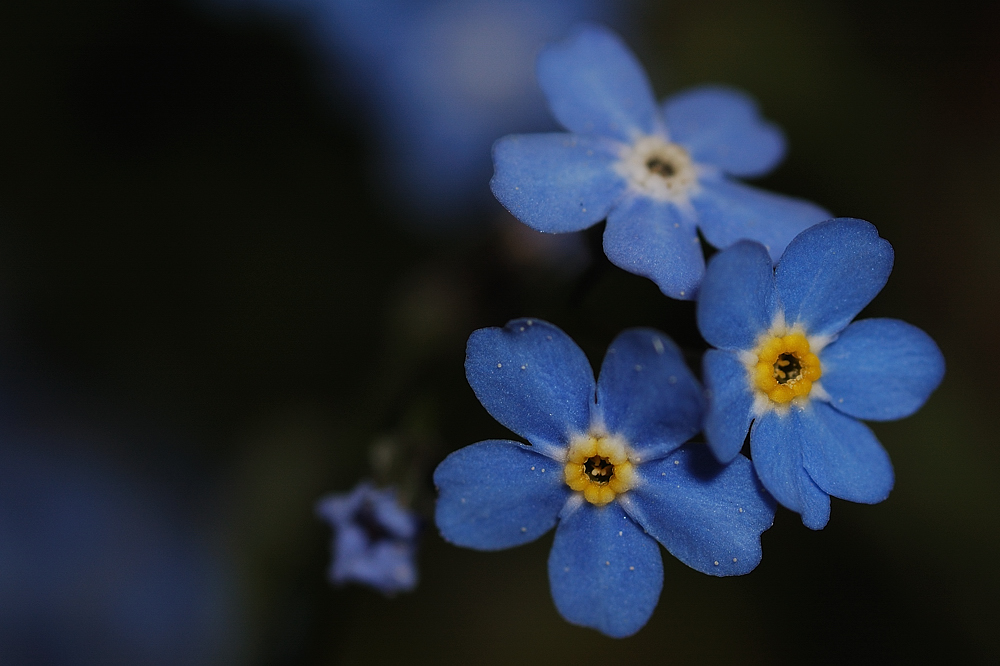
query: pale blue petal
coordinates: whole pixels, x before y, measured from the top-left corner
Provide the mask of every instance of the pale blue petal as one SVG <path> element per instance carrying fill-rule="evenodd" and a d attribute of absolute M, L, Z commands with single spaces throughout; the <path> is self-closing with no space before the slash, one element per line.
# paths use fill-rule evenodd
<path fill-rule="evenodd" d="M 493 147 L 494 173 L 490 186 L 497 199 L 519 220 L 537 230 L 552 233 L 572 232 L 584 229 L 604 219 L 613 205 L 624 194 L 627 183 L 611 166 L 618 158 L 619 144 L 605 138 L 568 134 L 533 134 L 529 135 L 512 135 L 498 140 Z"/>
<path fill-rule="evenodd" d="M 355 581 L 369 585 L 388 595 L 413 589 L 417 583 L 417 569 L 414 561 L 419 520 L 416 515 L 398 504 L 394 489 L 377 490 L 370 482 L 360 482 L 351 493 L 328 495 L 317 504 L 317 513 L 328 521 L 334 529 L 333 556 L 327 575 L 333 583 L 340 584 Z"/>
<path fill-rule="evenodd" d="M 709 349 L 703 357 L 703 376 L 708 397 L 708 407 L 704 424 L 705 435 L 710 449 L 719 461 L 726 464 L 737 456 L 744 444 L 753 416 L 754 394 L 749 384 L 747 370 L 734 352 Z"/>
<path fill-rule="evenodd" d="M 671 140 L 685 147 L 696 162 L 713 165 L 732 175 L 747 177 L 762 175 L 774 168 L 785 155 L 785 142 L 781 129 L 762 119 L 755 101 L 744 92 L 730 88 L 715 86 L 705 86 L 678 93 L 663 102 L 664 117 Z"/>
<path fill-rule="evenodd" d="M 657 604 L 663 581 L 662 562 L 658 544 L 627 516 L 616 502 L 599 508 L 584 501 L 577 509 L 560 519 L 548 563 L 549 576 L 553 598 L 560 613 L 568 622 L 596 629 L 609 636 L 619 638 L 634 634 L 645 625 Z"/>
<path fill-rule="evenodd" d="M 521 444 L 511 441 L 491 440 L 478 443 L 453 452 L 435 469 L 434 482 L 439 491 L 435 514 L 436 523 L 444 539 L 457 545 L 483 550 L 495 550 L 520 545 L 535 540 L 555 525 L 559 512 L 571 494 L 562 477 L 562 466 Z"/>
<path fill-rule="evenodd" d="M 337 533 L 333 545 L 333 558 L 327 572 L 328 577 L 335 585 L 355 581 L 371 586 L 388 595 L 415 589 L 418 579 L 418 574 L 414 559 L 416 555 L 416 542 L 412 540 L 387 539 L 371 541 L 365 528 L 353 524 L 342 527 Z"/>
<path fill-rule="evenodd" d="M 820 355 L 823 387 L 831 397 L 831 404 L 838 410 L 852 416 L 870 420 L 892 420 L 908 416 L 920 408 L 943 379 L 945 368 L 944 358 L 934 341 L 924 331 L 902 321 L 893 319 L 867 319 L 852 323 Z"/>
<path fill-rule="evenodd" d="M 886 283 L 893 264 L 893 251 L 891 245 L 879 237 L 875 226 L 862 220 L 847 218 L 837 218 L 812 227 L 794 239 L 779 262 L 776 271 L 777 289 L 788 324 L 801 323 L 810 335 L 827 335 L 839 332 L 876 296 Z"/>
<path fill-rule="evenodd" d="M 759 336 L 769 328 L 775 318 L 775 294 L 773 265 L 765 248 L 758 243 L 743 241 L 714 255 L 709 263 L 700 289 L 697 310 L 698 327 L 707 342 L 718 348 L 730 350 L 748 350 L 754 347 Z"/>
<path fill-rule="evenodd" d="M 470 337 L 467 348 L 466 373 L 469 383 L 482 404 L 496 420 L 533 444 L 541 453 L 554 457 L 561 456 L 573 434 L 589 431 L 591 407 L 595 399 L 595 382 L 590 364 L 583 352 L 565 333 L 551 324 L 535 319 L 517 319 L 510 322 L 503 328 L 489 328 L 477 330 Z"/>
<path fill-rule="evenodd" d="M 351 522 L 358 522 L 358 516 L 364 512 L 370 513 L 370 518 L 383 530 L 393 537 L 400 539 L 411 539 L 417 536 L 419 524 L 417 516 L 398 504 L 395 488 L 376 489 L 371 482 L 361 481 L 351 492 L 328 495 L 319 501 L 316 508 L 318 514 L 330 522 L 334 527 Z"/>
<path fill-rule="evenodd" d="M 598 380 L 597 393 L 597 410 L 609 433 L 623 435 L 632 447 L 634 462 L 647 461 L 666 455 L 699 432 L 704 411 L 704 397 L 700 384 L 685 363 L 678 347 L 670 338 L 653 329 L 638 328 L 624 331 L 616 337 L 606 353 Z"/>
<path fill-rule="evenodd" d="M 638 135 L 646 135 L 660 132 L 662 125 L 649 82 L 643 69 L 635 56 L 617 35 L 602 26 L 584 26 L 565 42 L 548 46 L 539 56 L 537 66 L 538 81 L 557 120 L 571 132 L 609 136 L 630 143 Z"/>
<path fill-rule="evenodd" d="M 802 449 L 804 434 L 798 417 L 800 410 L 793 406 L 784 415 L 773 411 L 755 419 L 751 433 L 751 453 L 754 466 L 764 486 L 780 504 L 801 514 L 803 524 L 812 529 L 822 529 L 830 518 L 830 499 L 828 494 L 819 488 L 804 468 Z"/>
<path fill-rule="evenodd" d="M 688 300 L 694 299 L 704 272 L 704 257 L 694 222 L 682 215 L 677 206 L 671 203 L 658 201 L 642 195 L 627 195 L 625 200 L 610 212 L 604 236 L 604 250 L 611 262 L 629 272 L 652 279 L 663 293 L 673 298 Z"/>
<path fill-rule="evenodd" d="M 778 261 L 789 242 L 805 229 L 833 217 L 828 211 L 805 200 L 772 193 L 724 178 L 701 180 L 701 191 L 691 199 L 697 213 L 699 226 L 705 238 L 713 246 L 723 250 L 740 240 L 754 240 L 766 246 L 773 261 Z"/>
<path fill-rule="evenodd" d="M 894 484 L 894 473 L 889 456 L 870 429 L 862 423 L 837 411 L 826 403 L 814 400 L 807 409 L 797 414 L 801 434 L 804 465 L 810 476 L 821 489 L 830 495 L 851 501 L 870 504 L 881 502 L 887 498 Z"/>
<path fill-rule="evenodd" d="M 641 484 L 624 496 L 623 502 L 629 514 L 652 536 L 662 543 L 670 553 L 689 566 L 703 573 L 718 576 L 742 575 L 757 567 L 762 557 L 760 535 L 773 524 L 776 504 L 760 483 L 749 460 L 740 455 L 727 466 L 721 466 L 703 444 L 691 444 L 681 447 L 668 457 L 636 468 Z"/>

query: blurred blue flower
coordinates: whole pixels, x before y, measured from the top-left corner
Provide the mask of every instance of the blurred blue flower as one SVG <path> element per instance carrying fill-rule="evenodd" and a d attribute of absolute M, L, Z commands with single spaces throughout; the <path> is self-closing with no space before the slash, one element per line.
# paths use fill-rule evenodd
<path fill-rule="evenodd" d="M 417 583 L 417 570 L 415 562 L 419 521 L 415 515 L 398 504 L 395 491 L 391 489 L 379 490 L 367 482 L 361 482 L 350 493 L 330 495 L 322 499 L 317 505 L 317 513 L 330 523 L 334 531 L 333 557 L 328 573 L 330 581 L 336 584 L 357 582 L 371 586 L 388 595 L 414 589 Z"/>
<path fill-rule="evenodd" d="M 351 100 L 360 95 L 366 103 L 366 116 L 375 123 L 382 157 L 373 167 L 378 192 L 395 195 L 411 214 L 420 213 L 437 221 L 491 203 L 487 185 L 490 175 L 489 148 L 498 136 L 520 129 L 544 130 L 553 127 L 532 75 L 533 61 L 540 47 L 580 20 L 614 21 L 628 3 L 592 0 L 212 0 L 217 3 L 255 5 L 297 16 L 314 44 L 335 67 L 339 83 L 352 83 Z"/>
<path fill-rule="evenodd" d="M 623 269 L 652 279 L 668 297 L 693 300 L 705 269 L 698 229 L 712 246 L 724 248 L 743 238 L 763 242 L 776 261 L 789 241 L 802 230 L 831 216 L 825 210 L 807 202 L 754 189 L 729 177 L 763 175 L 782 159 L 785 147 L 780 129 L 760 119 L 755 102 L 742 92 L 722 87 L 701 87 L 670 97 L 658 108 L 643 68 L 619 37 L 605 28 L 588 26 L 579 29 L 567 42 L 548 47 L 538 56 L 537 77 L 556 119 L 571 132 L 507 136 L 497 142 L 493 151 L 495 174 L 490 184 L 497 199 L 522 222 L 541 231 L 555 233 L 578 231 L 607 219 L 603 245 L 608 258 Z"/>
<path fill-rule="evenodd" d="M 199 527 L 175 509 L 179 499 L 168 491 L 155 492 L 146 480 L 134 478 L 109 462 L 75 448 L 58 447 L 4 433 L 0 455 L 0 663 L 61 665 L 94 664 L 160 665 L 234 663 L 239 660 L 237 599 L 217 547 Z"/>
<path fill-rule="evenodd" d="M 919 329 L 896 319 L 869 319 L 850 323 L 885 285 L 893 265 L 893 250 L 872 225 L 862 220 L 840 218 L 809 228 L 792 241 L 774 270 L 765 247 L 745 240 L 717 254 L 709 264 L 697 307 L 698 325 L 705 339 L 716 348 L 704 356 L 704 376 L 710 397 L 705 429 L 709 445 L 719 461 L 733 460 L 742 447 L 749 428 L 752 462 L 764 485 L 780 503 L 801 514 L 804 525 L 819 530 L 829 521 L 830 495 L 855 502 L 876 503 L 887 498 L 895 479 L 888 455 L 869 428 L 856 419 L 891 420 L 909 416 L 921 406 L 944 377 L 944 358 L 932 339 Z"/>
<path fill-rule="evenodd" d="M 440 492 L 435 521 L 445 539 L 458 545 L 484 550 L 502 549 L 534 541 L 558 523 L 548 566 L 551 590 L 557 608 L 565 619 L 618 638 L 633 634 L 646 623 L 657 603 L 664 579 L 658 541 L 684 563 L 703 573 L 718 576 L 745 574 L 761 561 L 760 534 L 772 524 L 775 503 L 761 488 L 748 460 L 741 457 L 721 468 L 703 445 L 681 445 L 699 431 L 704 406 L 701 387 L 685 364 L 674 342 L 652 329 L 630 329 L 620 334 L 608 349 L 597 383 L 587 357 L 565 333 L 544 321 L 523 319 L 474 332 L 468 343 L 466 370 L 471 387 L 492 416 L 532 444 L 501 440 L 483 441 L 450 454 L 438 467 L 433 478 Z"/>

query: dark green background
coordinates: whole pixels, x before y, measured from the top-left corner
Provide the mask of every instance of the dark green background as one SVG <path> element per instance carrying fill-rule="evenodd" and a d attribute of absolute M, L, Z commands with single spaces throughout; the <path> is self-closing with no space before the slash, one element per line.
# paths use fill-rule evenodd
<path fill-rule="evenodd" d="M 185 2 L 9 0 L 0 5 L 0 380 L 24 423 L 62 435 L 197 505 L 196 518 L 215 536 L 238 585 L 241 612 L 233 660 L 264 664 L 391 663 L 840 663 L 864 661 L 986 662 L 997 653 L 1000 454 L 996 445 L 1000 210 L 1000 5 L 991 2 L 727 1 L 648 3 L 633 42 L 661 94 L 700 82 L 722 82 L 747 88 L 789 136 L 789 159 L 760 184 L 875 223 L 897 252 L 890 284 L 862 316 L 897 316 L 925 329 L 938 341 L 949 363 L 945 382 L 923 410 L 909 420 L 872 426 L 892 456 L 898 480 L 889 501 L 871 508 L 835 500 L 829 527 L 813 533 L 783 508 L 763 539 L 765 558 L 755 573 L 738 579 L 706 578 L 665 555 L 665 586 L 653 620 L 633 638 L 617 642 L 562 622 L 549 597 L 545 566 L 551 536 L 523 548 L 486 555 L 445 545 L 429 525 L 420 550 L 421 583 L 416 592 L 389 599 L 363 588 L 332 589 L 324 580 L 329 532 L 312 514 L 315 498 L 372 474 L 368 446 L 381 438 L 417 464 L 409 488 L 428 487 L 430 470 L 447 451 L 506 432 L 480 408 L 463 377 L 464 340 L 473 329 L 527 315 L 549 319 L 577 339 L 596 364 L 615 333 L 628 326 L 653 325 L 673 335 L 696 359 L 700 348 L 690 304 L 668 302 L 650 283 L 599 263 L 582 283 L 556 268 L 515 257 L 498 209 L 476 216 L 475 230 L 452 235 L 420 232 L 370 184 L 372 133 L 360 108 L 319 83 L 323 74 L 289 28 L 260 19 L 224 20 Z M 431 500 L 423 489 L 413 501 L 427 513 Z"/>

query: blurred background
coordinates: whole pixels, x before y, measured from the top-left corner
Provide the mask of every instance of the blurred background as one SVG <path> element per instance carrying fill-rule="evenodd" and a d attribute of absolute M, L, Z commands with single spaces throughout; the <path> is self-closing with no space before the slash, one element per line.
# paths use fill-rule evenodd
<path fill-rule="evenodd" d="M 746 664 L 935 661 L 982 664 L 997 658 L 1000 580 L 992 559 L 1000 545 L 1000 446 L 990 424 L 1000 399 L 997 336 L 1000 325 L 1000 4 L 969 0 L 941 3 L 858 0 L 467 2 L 380 0 L 7 0 L 0 9 L 0 660 L 10 664 L 133 664 L 574 663 L 591 656 L 610 663 Z M 757 184 L 875 223 L 897 252 L 889 285 L 862 316 L 898 317 L 929 331 L 946 354 L 949 374 L 923 410 L 905 421 L 872 425 L 896 465 L 896 489 L 883 505 L 863 506 L 835 500 L 829 527 L 814 533 L 783 508 L 763 539 L 765 558 L 755 573 L 736 579 L 706 578 L 664 554 L 665 586 L 652 621 L 634 637 L 618 642 L 563 622 L 549 597 L 545 563 L 552 535 L 519 549 L 483 554 L 446 545 L 433 528 L 431 470 L 452 449 L 508 433 L 481 408 L 463 378 L 464 343 L 472 330 L 524 315 L 547 319 L 569 332 L 597 364 L 610 340 L 626 326 L 655 326 L 676 338 L 695 366 L 703 349 L 690 304 L 668 301 L 651 283 L 610 266 L 600 251 L 600 227 L 576 236 L 543 237 L 515 223 L 489 195 L 489 145 L 502 134 L 553 128 L 531 74 L 536 49 L 582 19 L 606 21 L 622 32 L 644 62 L 659 96 L 705 81 L 741 86 L 785 129 L 790 149 L 784 164 Z M 314 513 L 316 500 L 367 479 L 399 487 L 399 498 L 423 517 L 417 590 L 389 597 L 366 587 L 327 584 L 331 531 Z"/>

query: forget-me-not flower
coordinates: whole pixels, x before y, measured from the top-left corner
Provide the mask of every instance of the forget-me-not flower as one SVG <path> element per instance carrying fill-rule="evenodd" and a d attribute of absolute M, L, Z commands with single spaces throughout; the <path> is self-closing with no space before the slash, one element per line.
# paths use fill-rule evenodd
<path fill-rule="evenodd" d="M 870 429 L 858 420 L 893 420 L 910 415 L 922 405 L 944 377 L 944 358 L 933 340 L 921 330 L 896 319 L 852 320 L 885 285 L 893 265 L 893 250 L 870 223 L 858 219 L 840 218 L 809 228 L 792 241 L 774 269 L 765 247 L 753 242 L 741 242 L 717 254 L 709 264 L 697 307 L 698 325 L 705 339 L 716 348 L 704 356 L 704 377 L 710 396 L 705 429 L 710 448 L 722 463 L 737 457 L 749 428 L 752 460 L 762 483 L 781 504 L 800 513 L 804 524 L 816 530 L 824 527 L 830 516 L 830 495 L 855 502 L 876 503 L 886 499 L 895 480 L 889 457 Z"/>
<path fill-rule="evenodd" d="M 468 379 L 479 400 L 498 421 L 529 441 L 531 446 L 508 440 L 483 441 L 450 454 L 438 467 L 433 478 L 440 492 L 435 521 L 445 539 L 458 545 L 484 550 L 502 549 L 533 541 L 558 524 L 548 566 L 552 595 L 563 618 L 615 637 L 631 636 L 647 622 L 659 598 L 664 575 L 657 541 L 684 563 L 704 573 L 719 576 L 745 574 L 761 561 L 760 534 L 772 524 L 775 503 L 761 488 L 748 460 L 739 456 L 728 467 L 720 467 L 703 444 L 681 445 L 699 431 L 704 405 L 701 387 L 685 364 L 674 342 L 652 329 L 630 329 L 620 334 L 608 349 L 597 383 L 584 352 L 560 329 L 540 320 L 514 320 L 505 327 L 477 330 L 468 341 L 466 369 Z"/>
<path fill-rule="evenodd" d="M 497 137 L 517 130 L 543 131 L 553 127 L 533 78 L 533 61 L 541 47 L 581 20 L 613 21 L 626 13 L 627 2 L 604 0 L 333 0 L 211 0 L 217 3 L 256 5 L 297 17 L 317 50 L 334 66 L 337 85 L 350 84 L 345 100 L 361 103 L 374 129 L 380 155 L 372 170 L 378 192 L 390 194 L 404 203 L 411 217 L 434 220 L 456 217 L 492 201 L 487 186 L 491 171 L 489 149 Z"/>
<path fill-rule="evenodd" d="M 566 43 L 550 46 L 539 55 L 536 75 L 556 118 L 570 133 L 515 135 L 500 139 L 494 146 L 495 174 L 490 185 L 497 199 L 521 221 L 540 231 L 556 233 L 578 231 L 607 218 L 603 244 L 608 258 L 623 269 L 652 279 L 668 297 L 693 300 L 705 269 L 698 229 L 712 246 L 724 248 L 743 238 L 764 242 L 775 261 L 798 232 L 832 216 L 811 203 L 752 188 L 731 178 L 763 175 L 784 157 L 784 139 L 778 128 L 760 119 L 756 105 L 747 95 L 729 88 L 703 87 L 676 94 L 658 107 L 643 68 L 619 38 L 607 29 L 587 26 L 577 31 Z"/>
<path fill-rule="evenodd" d="M 393 489 L 378 490 L 369 482 L 361 482 L 350 493 L 330 495 L 320 500 L 316 508 L 318 514 L 329 522 L 334 531 L 332 560 L 328 574 L 330 581 L 336 584 L 356 582 L 372 586 L 387 595 L 414 589 L 417 583 L 417 568 L 415 562 L 419 521 L 415 514 L 399 505 Z"/>

